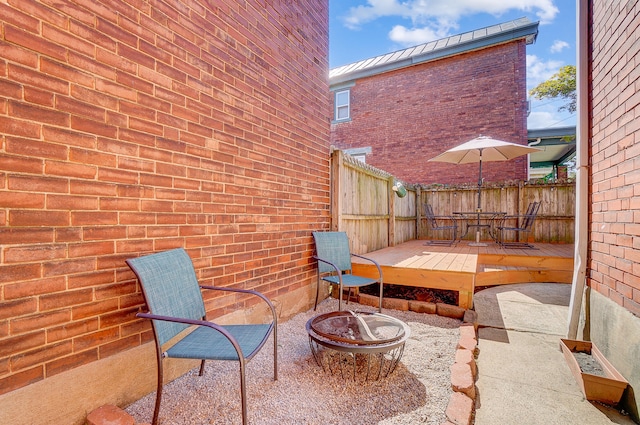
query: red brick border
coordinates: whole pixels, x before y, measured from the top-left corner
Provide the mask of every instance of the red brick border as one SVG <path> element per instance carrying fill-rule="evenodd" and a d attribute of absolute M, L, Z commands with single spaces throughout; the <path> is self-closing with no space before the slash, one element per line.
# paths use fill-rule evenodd
<path fill-rule="evenodd" d="M 120 408 L 114 405 L 104 405 L 94 410 L 87 416 L 86 425 L 135 425 L 135 421 L 133 417 Z M 146 424 L 138 424 L 142 425 Z"/>

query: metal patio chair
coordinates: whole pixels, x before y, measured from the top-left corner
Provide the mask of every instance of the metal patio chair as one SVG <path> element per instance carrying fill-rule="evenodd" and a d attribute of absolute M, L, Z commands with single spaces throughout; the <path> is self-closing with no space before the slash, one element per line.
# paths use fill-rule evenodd
<path fill-rule="evenodd" d="M 256 291 L 199 285 L 191 259 L 184 249 L 180 248 L 126 260 L 126 262 L 138 278 L 149 313 L 138 313 L 137 317 L 150 319 L 155 339 L 157 359 L 157 392 L 152 424 L 157 425 L 163 386 L 163 357 L 180 358 L 201 360 L 199 374 L 203 376 L 205 360 L 230 360 L 239 362 L 242 415 L 243 424 L 247 423 L 245 364 L 253 358 L 273 334 L 274 348 L 274 380 L 277 380 L 277 320 L 275 310 L 269 299 Z M 260 297 L 269 307 L 272 316 L 270 324 L 219 325 L 206 320 L 206 314 L 201 289 L 224 291 L 247 294 Z M 179 341 L 163 351 L 163 345 L 177 337 Z M 191 333 L 182 332 L 191 327 Z"/>
<path fill-rule="evenodd" d="M 524 248 L 535 249 L 534 246 L 526 241 L 521 241 L 521 234 L 531 233 L 534 222 L 540 208 L 541 204 L 540 202 L 531 202 L 528 206 L 524 215 L 508 215 L 500 219 L 500 223 L 496 226 L 497 236 L 497 241 L 500 246 L 504 248 Z M 516 241 L 505 242 L 505 233 L 514 231 Z M 516 223 L 511 225 L 507 223 Z"/>
<path fill-rule="evenodd" d="M 349 288 L 349 297 L 351 289 L 369 285 L 379 283 L 380 292 L 379 297 L 379 312 L 382 308 L 383 290 L 383 279 L 381 267 L 377 262 L 367 257 L 351 253 L 347 236 L 345 232 L 313 232 L 313 237 L 315 242 L 316 254 L 312 257 L 318 261 L 317 276 L 317 289 L 314 311 L 317 307 L 321 279 L 330 283 L 339 285 L 339 310 L 341 310 L 343 288 Z M 352 274 L 352 269 L 351 256 L 357 257 L 368 261 L 374 264 L 377 269 L 378 277 L 374 278 L 360 276 Z"/>
<path fill-rule="evenodd" d="M 457 234 L 458 228 L 456 219 L 451 216 L 437 216 L 434 214 L 432 206 L 429 204 L 424 204 L 425 212 L 425 216 L 427 219 L 429 225 L 433 231 L 450 231 L 452 238 L 444 240 L 430 240 L 425 243 L 428 245 L 445 245 L 450 246 L 456 243 L 457 239 Z M 444 221 L 450 221 L 452 224 L 444 224 Z"/>

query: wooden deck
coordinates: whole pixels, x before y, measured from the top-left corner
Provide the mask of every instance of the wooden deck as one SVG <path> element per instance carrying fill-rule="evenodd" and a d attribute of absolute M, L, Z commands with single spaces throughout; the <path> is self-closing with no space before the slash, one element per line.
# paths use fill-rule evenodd
<path fill-rule="evenodd" d="M 459 291 L 459 306 L 470 309 L 473 305 L 473 295 L 476 289 L 480 287 L 514 283 L 543 282 L 572 283 L 574 246 L 570 244 L 534 244 L 537 249 L 504 249 L 494 243 L 490 243 L 485 247 L 471 247 L 465 240 L 452 247 L 426 245 L 426 240 L 415 240 L 365 254 L 379 263 L 383 271 L 384 283 Z M 375 266 L 353 257 L 353 273 L 365 276 L 376 276 Z"/>

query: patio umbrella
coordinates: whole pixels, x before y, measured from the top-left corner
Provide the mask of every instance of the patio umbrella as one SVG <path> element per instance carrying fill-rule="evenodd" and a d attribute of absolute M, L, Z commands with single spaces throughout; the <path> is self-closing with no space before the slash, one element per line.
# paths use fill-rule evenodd
<path fill-rule="evenodd" d="M 448 150 L 435 157 L 428 160 L 429 161 L 445 162 L 454 164 L 479 163 L 478 189 L 477 196 L 477 211 L 481 212 L 482 165 L 483 161 L 507 161 L 512 159 L 533 152 L 541 150 L 540 149 L 499 140 L 486 136 L 480 136 Z M 477 230 L 476 238 L 479 242 L 479 230 Z M 478 214 L 478 226 L 480 217 Z"/>

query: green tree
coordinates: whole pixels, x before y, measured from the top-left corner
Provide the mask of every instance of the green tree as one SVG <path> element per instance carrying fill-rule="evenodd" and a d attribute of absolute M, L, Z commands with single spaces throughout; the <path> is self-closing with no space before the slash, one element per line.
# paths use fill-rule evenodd
<path fill-rule="evenodd" d="M 561 111 L 565 110 L 571 113 L 576 111 L 577 94 L 576 91 L 576 67 L 573 65 L 565 65 L 561 69 L 548 80 L 541 83 L 530 91 L 530 95 L 537 99 L 550 99 L 561 98 L 569 101 L 564 105 L 557 110 Z"/>

